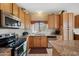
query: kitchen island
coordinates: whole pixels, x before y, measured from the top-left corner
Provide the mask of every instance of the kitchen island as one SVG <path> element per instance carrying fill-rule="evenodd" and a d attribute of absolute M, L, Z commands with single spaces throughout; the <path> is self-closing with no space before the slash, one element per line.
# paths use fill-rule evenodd
<path fill-rule="evenodd" d="M 61 35 L 51 34 L 31 34 L 27 35 L 26 37 L 26 35 L 21 38 L 28 38 L 26 39 L 28 42 L 28 47 L 30 48 L 39 47 L 43 47 L 47 48 L 48 46 L 48 41 L 49 39 L 48 38 L 49 36 L 52 37 L 56 36 L 56 40 L 57 39 L 61 38 Z"/>
<path fill-rule="evenodd" d="M 56 56 L 79 56 L 79 40 L 54 40 L 50 41 L 51 44 L 53 48 L 52 47 L 53 51 L 52 54 Z"/>
<path fill-rule="evenodd" d="M 29 48 L 47 48 L 48 46 L 48 41 L 47 36 L 29 36 L 28 42 L 29 44 L 28 43 Z"/>

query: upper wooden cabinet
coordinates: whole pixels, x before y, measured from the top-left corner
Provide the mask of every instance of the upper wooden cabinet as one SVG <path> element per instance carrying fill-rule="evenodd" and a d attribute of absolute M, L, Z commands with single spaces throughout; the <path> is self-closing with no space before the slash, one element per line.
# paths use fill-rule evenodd
<path fill-rule="evenodd" d="M 62 29 L 63 25 L 63 16 L 62 18 L 63 14 L 60 14 L 59 17 L 59 29 Z"/>
<path fill-rule="evenodd" d="M 55 15 L 49 15 L 48 18 L 48 28 L 50 29 L 55 28 Z"/>
<path fill-rule="evenodd" d="M 19 18 L 22 20 L 20 21 L 24 23 L 24 12 L 20 7 L 19 9 Z"/>
<path fill-rule="evenodd" d="M 79 28 L 79 15 L 76 15 L 75 18 L 74 25 L 75 23 L 75 28 Z"/>
<path fill-rule="evenodd" d="M 24 21 L 25 27 L 26 29 L 30 29 L 31 22 L 31 18 L 30 14 L 26 14 L 25 12 L 25 23 Z"/>
<path fill-rule="evenodd" d="M 59 15 L 55 15 L 55 28 L 58 29 L 59 29 Z"/>
<path fill-rule="evenodd" d="M 0 10 L 2 10 L 6 12 L 11 13 L 11 14 L 16 16 L 17 17 L 21 20 L 21 26 L 23 29 L 26 28 L 30 28 L 30 22 L 31 24 L 30 19 L 30 15 L 25 13 L 23 9 L 16 4 L 14 3 L 0 3 Z"/>
<path fill-rule="evenodd" d="M 19 8 L 17 4 L 13 3 L 12 5 L 13 9 L 12 10 L 12 14 L 18 17 L 19 17 Z"/>
<path fill-rule="evenodd" d="M 48 18 L 48 28 L 51 29 L 55 28 L 59 28 L 59 15 L 51 14 L 53 15 L 49 15 Z"/>
<path fill-rule="evenodd" d="M 8 12 L 12 14 L 12 3 L 0 3 L 0 10 L 2 10 Z"/>
<path fill-rule="evenodd" d="M 19 7 L 19 16 L 21 23 L 21 29 L 22 29 L 26 28 L 24 26 L 24 18 L 25 20 L 24 16 L 24 12 L 21 7 L 20 9 Z"/>

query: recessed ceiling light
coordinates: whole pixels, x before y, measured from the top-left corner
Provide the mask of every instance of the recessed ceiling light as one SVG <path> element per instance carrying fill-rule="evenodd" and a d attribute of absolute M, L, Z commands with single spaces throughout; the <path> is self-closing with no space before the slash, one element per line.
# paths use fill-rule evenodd
<path fill-rule="evenodd" d="M 36 13 L 41 14 L 42 14 L 42 11 L 39 11 Z"/>

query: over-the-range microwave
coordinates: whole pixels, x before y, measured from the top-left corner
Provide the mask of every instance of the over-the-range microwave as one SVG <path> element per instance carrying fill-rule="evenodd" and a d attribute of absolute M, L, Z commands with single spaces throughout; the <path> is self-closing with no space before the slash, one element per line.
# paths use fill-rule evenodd
<path fill-rule="evenodd" d="M 4 11 L 0 10 L 0 28 L 20 28 L 21 26 L 21 24 L 20 19 L 12 15 L 11 14 Z"/>

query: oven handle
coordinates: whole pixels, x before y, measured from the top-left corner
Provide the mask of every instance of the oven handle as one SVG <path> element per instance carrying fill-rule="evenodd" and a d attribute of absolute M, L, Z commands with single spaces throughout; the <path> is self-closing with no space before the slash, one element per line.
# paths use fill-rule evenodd
<path fill-rule="evenodd" d="M 16 50 L 24 44 L 24 41 L 21 45 L 14 49 Z"/>

